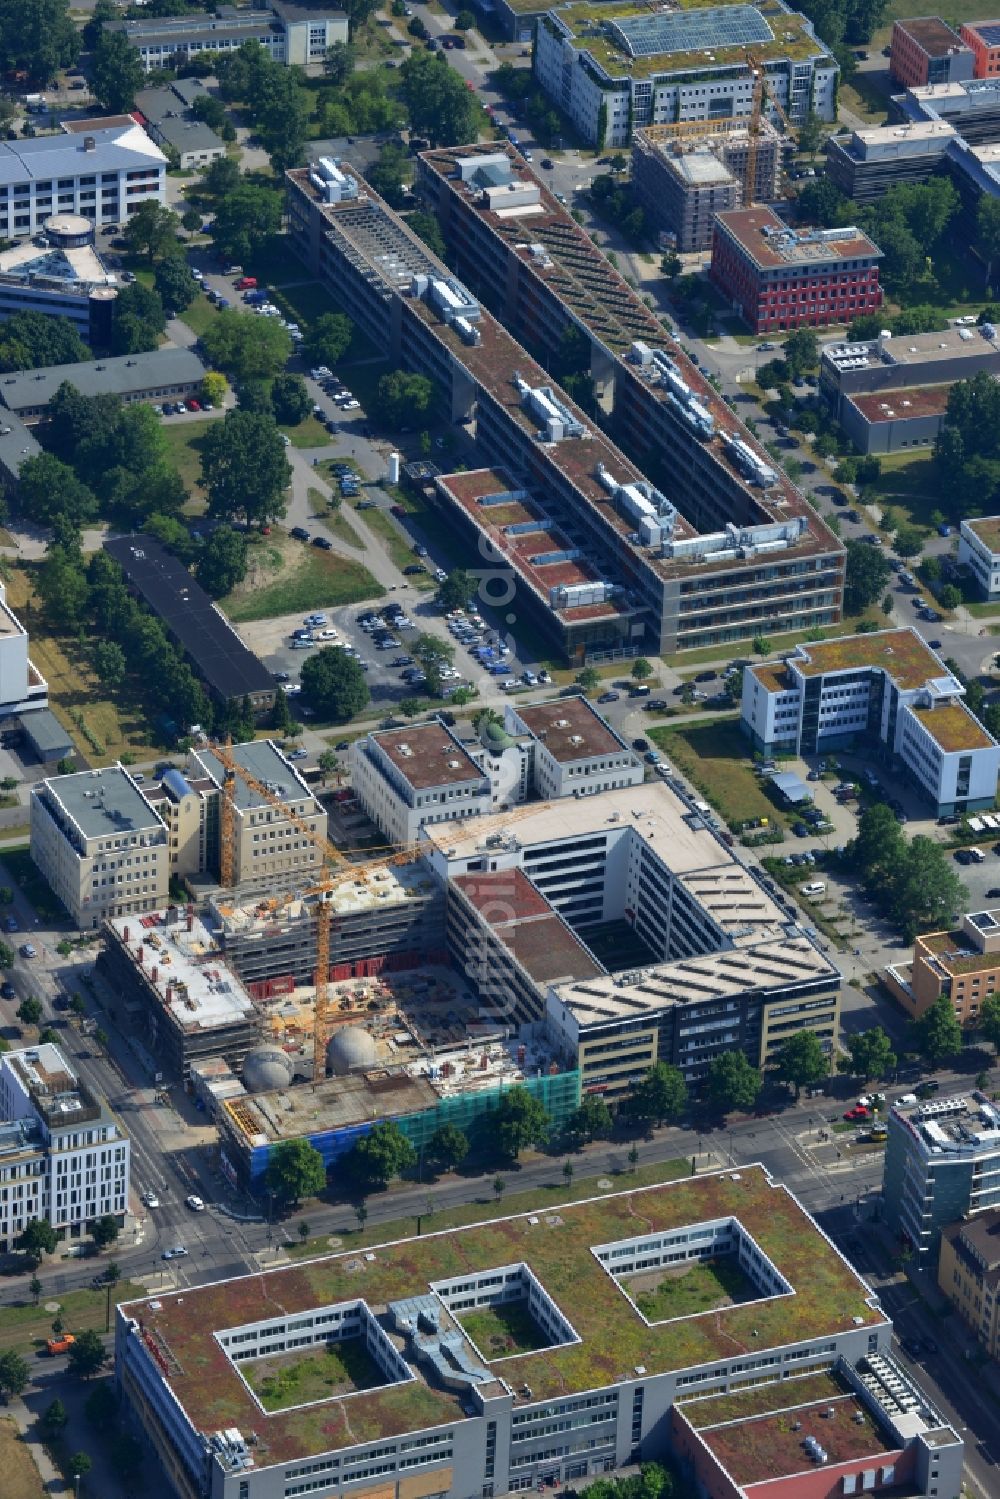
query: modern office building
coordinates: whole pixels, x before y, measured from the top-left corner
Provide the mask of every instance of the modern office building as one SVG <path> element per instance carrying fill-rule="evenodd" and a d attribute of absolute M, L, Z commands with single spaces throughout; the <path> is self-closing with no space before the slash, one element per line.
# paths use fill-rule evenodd
<path fill-rule="evenodd" d="M 187 1083 L 192 1065 L 209 1057 L 222 1057 L 237 1072 L 260 1035 L 261 1015 L 239 980 L 224 965 L 216 935 L 197 917 L 193 907 L 167 906 L 165 897 L 153 919 L 108 915 L 96 968 L 111 995 L 116 1021 L 149 1062 L 151 1071 L 156 1069 Z"/>
<path fill-rule="evenodd" d="M 643 767 L 639 758 L 581 694 L 522 707 L 506 704 L 503 729 L 486 723 L 475 738 L 464 739 L 438 720 L 398 730 L 374 731 L 352 745 L 352 787 L 362 807 L 392 844 L 415 844 L 423 827 L 439 822 L 479 817 L 524 801 L 531 793 L 546 798 L 582 796 L 643 782 Z"/>
<path fill-rule="evenodd" d="M 120 765 L 40 780 L 33 786 L 30 799 L 30 849 L 33 862 L 78 929 L 95 929 L 110 916 L 126 916 L 155 910 L 166 902 L 170 877 L 167 825 L 146 799 L 130 772 Z"/>
<path fill-rule="evenodd" d="M 991 1104 L 962 1096 L 938 1097 L 918 1106 L 893 1105 L 889 1110 L 883 1189 L 886 1223 L 908 1243 L 924 1264 L 934 1263 L 943 1226 L 1000 1208 L 1000 1112 Z"/>
<path fill-rule="evenodd" d="M 1000 973 L 1000 912 L 988 910 L 963 914 L 959 929 L 921 934 L 916 937 L 911 961 L 907 963 L 892 962 L 882 972 L 884 982 L 910 1018 L 917 1019 L 943 995 L 952 1002 L 956 1018 L 965 1029 L 977 1029 L 983 999 L 996 992 Z"/>
<path fill-rule="evenodd" d="M 60 214 L 46 220 L 40 237 L 15 242 L 10 248 L 0 251 L 0 322 L 27 311 L 69 319 L 83 340 L 98 349 L 110 346 L 114 306 L 122 281 L 116 273 L 110 271 L 95 248 L 93 221 L 80 215 Z"/>
<path fill-rule="evenodd" d="M 28 425 L 44 418 L 49 401 L 63 383 L 69 383 L 83 395 L 114 394 L 125 404 L 184 399 L 197 393 L 207 369 L 193 349 L 165 346 L 154 351 L 133 355 L 125 355 L 19 372 L 0 374 L 0 403 Z"/>
<path fill-rule="evenodd" d="M 891 187 L 902 184 L 920 184 L 947 166 L 949 149 L 960 139 L 954 125 L 943 119 L 919 118 L 902 123 L 853 130 L 849 135 L 831 135 L 826 142 L 826 175 L 843 194 L 859 204 L 875 201 Z"/>
<path fill-rule="evenodd" d="M 910 780 L 940 815 L 992 807 L 996 798 L 1000 747 L 963 703 L 964 688 L 913 628 L 901 628 L 800 646 L 783 662 L 751 666 L 745 673 L 742 704 L 742 728 L 756 749 L 816 756 L 863 743 L 881 761 Z"/>
<path fill-rule="evenodd" d="M 838 65 L 805 17 L 776 0 L 758 7 L 739 3 L 651 11 L 632 0 L 601 0 L 596 4 L 572 0 L 545 13 L 536 26 L 534 76 L 586 142 L 599 150 L 627 145 L 635 128 L 650 125 L 749 117 L 753 109 L 755 64 L 765 70 L 769 95 L 777 100 L 793 125 L 800 125 L 811 111 L 824 120 L 834 120 Z"/>
<path fill-rule="evenodd" d="M 878 311 L 883 299 L 878 280 L 879 248 L 857 227 L 795 230 L 791 228 L 770 208 L 762 207 L 733 210 L 716 216 L 712 245 L 711 279 L 755 333 L 763 333 L 800 327 L 822 327 Z"/>
<path fill-rule="evenodd" d="M 96 928 L 106 919 L 156 911 L 166 905 L 170 881 L 219 872 L 219 796 L 223 777 L 221 764 L 210 750 L 192 751 L 186 774 L 172 768 L 150 786 L 121 766 L 54 777 L 37 782 L 30 799 L 31 853 L 38 868 L 79 928 Z M 309 883 L 323 859 L 315 842 L 237 774 L 233 790 L 235 899 Z M 315 839 L 325 840 L 327 815 L 292 765 L 270 740 L 233 746 L 233 759 L 295 813 L 299 823 L 311 827 Z"/>
<path fill-rule="evenodd" d="M 498 549 L 525 606 L 537 619 L 540 597 L 551 596 L 550 619 L 572 652 L 591 621 L 564 606 L 576 601 L 601 614 L 637 651 L 652 608 L 665 651 L 753 636 L 752 620 L 796 620 L 783 628 L 811 628 L 807 621 L 835 623 L 840 616 L 842 558 L 839 545 L 663 326 L 507 142 L 487 152 L 477 146 L 427 152 L 419 158 L 418 191 L 432 205 L 442 225 L 451 262 L 504 327 L 556 368 L 568 341 L 578 342 L 619 448 L 643 474 L 645 486 L 614 484 L 606 471 L 596 503 L 591 489 L 585 506 L 545 477 L 528 473 L 498 484 L 498 473 L 438 480 L 438 493 L 450 500 L 463 530 Z M 567 593 L 553 592 L 547 568 L 562 552 L 573 568 Z M 509 451 L 500 456 L 497 468 L 512 467 Z M 537 526 L 542 547 L 532 547 L 530 531 Z"/>
<path fill-rule="evenodd" d="M 404 845 L 417 842 L 422 827 L 429 822 L 475 817 L 493 809 L 490 777 L 474 760 L 449 728 L 438 720 L 401 729 L 372 732 L 354 742 L 351 752 L 352 787 L 362 807 L 391 844 Z"/>
<path fill-rule="evenodd" d="M 258 719 L 273 708 L 277 685 L 270 671 L 244 643 L 234 626 L 181 562 L 152 537 L 134 533 L 105 541 L 105 550 L 120 565 L 129 587 L 162 622 L 216 702 L 223 704 L 246 701 Z M 5 388 L 0 377 L 0 397 Z"/>
<path fill-rule="evenodd" d="M 961 521 L 958 556 L 958 563 L 969 570 L 984 599 L 991 600 L 1000 597 L 1000 515 Z"/>
<path fill-rule="evenodd" d="M 968 1221 L 945 1225 L 941 1231 L 938 1271 L 938 1286 L 965 1324 L 971 1329 L 989 1357 L 997 1359 L 1000 1350 L 1000 1210 L 991 1210 Z"/>
<path fill-rule="evenodd" d="M 106 126 L 98 119 L 90 133 L 67 132 L 0 142 L 0 235 L 13 240 L 37 234 L 54 214 L 82 215 L 97 225 L 124 223 L 145 201 L 165 202 L 167 158 L 136 123 Z"/>
<path fill-rule="evenodd" d="M 769 1491 L 791 1499 L 820 1465 L 827 1493 L 884 1489 L 959 1499 L 962 1443 L 890 1355 L 891 1326 L 873 1294 L 792 1197 L 756 1165 L 739 1170 L 560 1206 L 558 1213 L 518 1215 L 311 1261 L 307 1272 L 294 1266 L 120 1305 L 117 1313 L 115 1374 L 123 1397 L 179 1499 L 271 1499 L 279 1493 L 377 1494 L 387 1499 L 457 1499 L 571 1483 L 674 1452 L 697 1462 L 702 1491 L 712 1499 L 743 1495 L 729 1468 L 750 1483 L 753 1451 L 767 1448 Z M 643 1284 L 716 1256 L 747 1282 L 747 1302 L 664 1323 L 651 1321 L 639 1310 Z M 269 1357 L 281 1367 L 340 1343 L 347 1366 L 366 1373 L 308 1406 L 267 1401 L 255 1394 Z M 477 1342 L 469 1318 L 507 1309 L 532 1328 L 532 1348 Z M 759 1438 L 740 1458 L 729 1450 L 728 1405 L 761 1423 Z"/>
<path fill-rule="evenodd" d="M 110 1107 L 76 1074 L 60 1047 L 47 1042 L 0 1056 L 0 1195 L 0 1249 L 8 1253 L 29 1222 L 47 1218 L 61 1240 L 81 1238 L 98 1218 L 111 1215 L 121 1227 L 129 1204 L 130 1139 Z"/>
<path fill-rule="evenodd" d="M 313 884 L 322 866 L 327 832 L 327 813 L 294 766 L 270 739 L 234 745 L 229 752 L 238 769 L 232 778 L 233 840 L 233 888 L 239 898 L 269 895 Z M 216 803 L 227 780 L 227 771 L 212 749 L 201 748 L 190 751 L 189 767 L 196 781 L 204 779 L 214 787 Z M 208 857 L 213 864 L 218 850 L 218 842 Z"/>
<path fill-rule="evenodd" d="M 304 66 L 323 64 L 329 46 L 348 41 L 348 17 L 343 11 L 319 5 L 313 6 L 293 0 L 271 0 L 268 4 L 254 8 L 223 4 L 208 12 L 111 22 L 108 29 L 121 31 L 139 54 L 146 72 L 175 67 L 189 57 L 206 54 L 215 58 L 224 57 L 250 40 L 258 43 L 273 61 Z"/>
<path fill-rule="evenodd" d="M 650 126 L 635 131 L 632 139 L 631 176 L 633 190 L 651 222 L 681 254 L 711 248 L 714 215 L 741 206 L 745 198 L 751 135 L 747 124 L 739 119 L 706 123 L 704 135 L 670 125 Z M 757 203 L 771 202 L 779 196 L 781 175 L 781 138 L 768 120 L 762 118 L 756 142 L 755 177 L 751 200 Z"/>
<path fill-rule="evenodd" d="M 884 331 L 877 340 L 853 343 L 835 342 L 824 345 L 820 362 L 819 391 L 839 421 L 846 399 L 870 394 L 894 401 L 914 389 L 949 387 L 958 380 L 969 379 L 981 370 L 1000 376 L 1000 344 L 991 325 L 976 327 L 952 327 L 932 333 L 893 335 Z"/>
<path fill-rule="evenodd" d="M 980 79 L 1000 77 L 1000 23 L 993 21 L 966 21 L 959 26 L 959 38 L 973 52 L 973 78 Z"/>
<path fill-rule="evenodd" d="M 843 398 L 840 408 L 840 426 L 859 453 L 866 455 L 887 455 L 914 449 L 927 449 L 933 446 L 944 425 L 951 386 L 939 385 L 883 390 L 873 394 L 860 393 Z"/>
<path fill-rule="evenodd" d="M 135 103 L 141 122 L 152 139 L 169 153 L 175 152 L 180 170 L 203 168 L 226 154 L 226 143 L 216 132 L 192 114 L 192 105 L 200 98 L 212 97 L 200 79 L 176 79 L 162 86 L 137 91 Z"/>
<path fill-rule="evenodd" d="M 963 38 L 936 16 L 894 21 L 889 62 L 890 78 L 904 87 L 944 84 L 971 79 L 974 75 L 974 54 Z"/>
<path fill-rule="evenodd" d="M 714 1056 L 739 1046 L 754 1066 L 768 1066 L 781 1043 L 796 1031 L 810 1028 L 830 1051 L 838 1034 L 840 974 L 731 853 L 720 837 L 671 788 L 659 783 L 533 805 L 511 827 L 495 816 L 451 830 L 429 827 L 430 862 L 447 885 L 447 938 L 453 962 L 473 983 L 487 1006 L 519 1026 L 540 1021 L 566 1066 L 579 1070 L 582 1089 L 617 1103 L 657 1060 L 678 1066 L 695 1087 Z"/>

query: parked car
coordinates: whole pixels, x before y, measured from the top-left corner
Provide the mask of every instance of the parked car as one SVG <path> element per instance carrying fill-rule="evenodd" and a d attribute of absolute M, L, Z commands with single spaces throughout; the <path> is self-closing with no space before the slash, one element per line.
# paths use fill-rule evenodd
<path fill-rule="evenodd" d="M 305 542 L 310 539 L 309 533 L 304 527 L 296 526 L 291 528 L 289 534 L 293 538 Z"/>
<path fill-rule="evenodd" d="M 327 537 L 317 536 L 312 538 L 311 544 L 315 547 L 325 550 L 332 550 L 332 543 Z"/>

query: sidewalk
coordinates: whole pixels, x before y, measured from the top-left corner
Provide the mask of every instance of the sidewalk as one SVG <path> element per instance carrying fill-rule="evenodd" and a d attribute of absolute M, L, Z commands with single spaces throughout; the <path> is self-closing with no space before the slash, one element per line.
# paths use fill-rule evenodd
<path fill-rule="evenodd" d="M 42 1484 L 47 1495 L 54 1496 L 66 1495 L 72 1493 L 72 1487 L 65 1482 L 43 1445 L 31 1435 L 35 1425 L 34 1419 L 20 1397 L 8 1399 L 7 1410 L 15 1422 L 38 1470 Z"/>

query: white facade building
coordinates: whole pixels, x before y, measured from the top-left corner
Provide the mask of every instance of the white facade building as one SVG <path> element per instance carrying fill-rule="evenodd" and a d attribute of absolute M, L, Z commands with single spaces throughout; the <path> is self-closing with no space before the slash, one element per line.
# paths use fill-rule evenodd
<path fill-rule="evenodd" d="M 120 765 L 41 780 L 33 787 L 30 802 L 30 850 L 33 861 L 78 928 L 97 928 L 106 918 L 156 910 L 168 901 L 170 870 L 167 824 L 144 796 L 130 773 Z"/>
<path fill-rule="evenodd" d="M 103 127 L 98 119 L 91 133 L 70 132 L 0 143 L 0 235 L 12 239 L 37 234 L 53 215 L 80 214 L 98 225 L 125 222 L 145 201 L 165 202 L 167 158 L 138 124 Z"/>
<path fill-rule="evenodd" d="M 351 754 L 352 786 L 363 808 L 391 844 L 415 843 L 424 824 L 483 815 L 493 809 L 489 774 L 477 764 L 460 740 L 444 725 L 437 721 L 401 729 L 372 733 L 354 743 Z"/>
<path fill-rule="evenodd" d="M 260 44 L 274 62 L 302 65 L 323 64 L 327 49 L 335 43 L 348 41 L 348 19 L 345 12 L 332 8 L 316 8 L 278 0 L 269 5 L 246 9 L 222 4 L 214 12 L 115 22 L 108 28 L 121 30 L 138 52 L 146 72 L 174 65 L 187 57 L 205 53 L 224 56 L 251 40 Z"/>
<path fill-rule="evenodd" d="M 963 704 L 964 689 L 914 629 L 908 627 L 801 646 L 785 662 L 748 667 L 744 675 L 741 727 L 759 751 L 817 755 L 848 747 L 860 740 L 876 747 L 887 764 L 902 769 L 942 815 L 994 806 L 1000 769 L 1000 746 Z"/>
<path fill-rule="evenodd" d="M 29 1222 L 46 1217 L 61 1236 L 80 1237 L 95 1220 L 109 1214 L 122 1223 L 129 1200 L 130 1140 L 106 1104 L 77 1077 L 59 1047 L 48 1043 L 0 1056 L 0 1119 L 6 1121 L 0 1125 L 0 1249 L 8 1250 Z"/>
<path fill-rule="evenodd" d="M 611 0 L 596 7 L 571 0 L 544 15 L 537 26 L 534 71 L 540 84 L 587 141 L 601 149 L 627 145 L 635 127 L 684 121 L 751 117 L 754 85 L 744 45 L 734 45 L 728 4 L 697 10 L 697 35 L 689 12 L 654 13 L 627 0 Z M 769 89 L 793 124 L 801 124 L 812 110 L 822 120 L 835 120 L 838 65 L 802 15 L 779 6 L 781 14 L 766 18 L 749 7 L 742 7 L 757 19 L 754 40 L 765 70 Z"/>
<path fill-rule="evenodd" d="M 969 568 L 984 598 L 990 601 L 1000 597 L 1000 515 L 970 520 L 965 520 L 961 522 L 958 555 L 958 565 Z"/>
<path fill-rule="evenodd" d="M 509 731 L 530 734 L 532 752 L 531 781 L 534 792 L 545 799 L 594 794 L 643 783 L 644 769 L 638 757 L 584 697 L 580 695 L 520 706 L 505 704 L 505 718 Z"/>

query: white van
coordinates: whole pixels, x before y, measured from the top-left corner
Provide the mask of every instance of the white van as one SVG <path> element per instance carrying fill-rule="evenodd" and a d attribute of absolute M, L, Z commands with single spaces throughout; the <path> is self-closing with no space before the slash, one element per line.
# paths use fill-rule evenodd
<path fill-rule="evenodd" d="M 816 898 L 825 893 L 826 887 L 825 882 L 819 881 L 812 881 L 800 887 L 800 893 L 809 898 Z"/>

